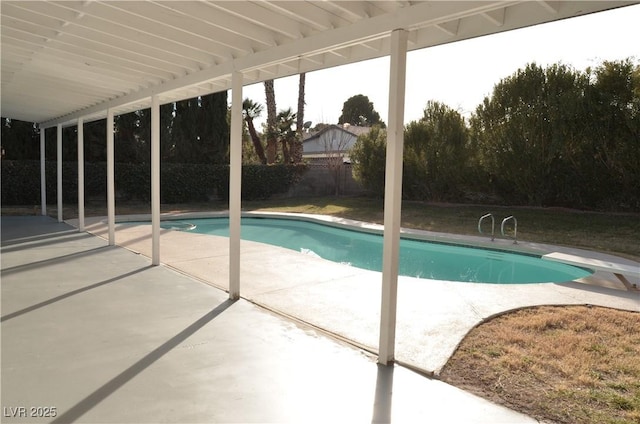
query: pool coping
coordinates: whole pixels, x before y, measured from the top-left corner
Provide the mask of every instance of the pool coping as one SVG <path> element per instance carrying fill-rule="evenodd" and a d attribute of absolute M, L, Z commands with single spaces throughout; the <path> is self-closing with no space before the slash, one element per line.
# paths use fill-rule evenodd
<path fill-rule="evenodd" d="M 568 253 L 587 261 L 591 260 L 616 262 L 624 265 L 640 267 L 640 263 L 614 255 L 578 248 L 531 242 L 520 240 L 516 243 L 510 238 L 496 238 L 492 239 L 486 236 L 463 235 L 400 227 L 400 237 L 439 243 L 530 255 L 542 258 L 546 255 L 557 253 Z M 356 229 L 365 232 L 383 235 L 384 225 L 327 215 L 300 213 L 256 211 L 242 211 L 241 217 L 286 218 L 317 223 L 350 230 Z M 180 220 L 228 217 L 228 211 L 216 211 L 212 212 L 196 212 L 166 213 L 161 215 L 161 222 Z M 131 221 L 142 220 L 151 221 L 151 214 L 133 214 L 116 216 L 116 224 L 122 224 Z M 594 273 L 601 272 L 597 269 L 573 264 L 571 265 L 588 269 Z M 635 288 L 623 287 L 629 291 Z"/>

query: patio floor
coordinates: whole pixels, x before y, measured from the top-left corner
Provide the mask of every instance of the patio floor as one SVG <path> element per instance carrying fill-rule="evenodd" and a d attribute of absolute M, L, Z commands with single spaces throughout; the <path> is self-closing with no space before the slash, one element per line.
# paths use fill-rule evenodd
<path fill-rule="evenodd" d="M 86 229 L 99 236 L 85 233 L 47 217 L 2 217 L 2 422 L 414 422 L 537 422 L 530 418 L 399 366 L 378 366 L 373 355 L 378 338 L 380 275 L 261 244 L 242 242 L 241 292 L 247 299 L 230 302 L 224 290 L 228 276 L 228 239 L 167 231 L 161 237 L 162 266 L 150 267 L 150 226 L 117 226 L 117 247 L 107 246 L 103 219 L 88 220 Z M 401 362 L 436 375 L 467 331 L 480 321 L 496 313 L 525 305 L 590 303 L 638 311 L 640 304 L 639 294 L 606 286 L 607 276 L 597 276 L 606 285 L 581 282 L 519 286 L 480 285 L 439 282 L 420 284 L 420 280 L 404 278 L 400 280 L 396 356 Z M 55 407 L 55 417 L 36 417 L 32 415 L 50 412 Z"/>
<path fill-rule="evenodd" d="M 175 423 L 252 422 L 461 422 L 522 423 L 536 421 L 435 380 L 420 375 L 401 366 L 379 367 L 371 355 L 303 325 L 276 315 L 243 299 L 231 303 L 225 292 L 164 266 L 152 267 L 148 258 L 120 247 L 109 247 L 104 240 L 46 217 L 2 217 L 2 423 L 44 422 Z"/>

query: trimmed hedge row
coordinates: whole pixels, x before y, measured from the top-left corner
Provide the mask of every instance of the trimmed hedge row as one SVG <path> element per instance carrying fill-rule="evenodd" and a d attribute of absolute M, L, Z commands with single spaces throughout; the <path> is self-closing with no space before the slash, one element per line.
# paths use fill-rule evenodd
<path fill-rule="evenodd" d="M 214 199 L 227 200 L 229 195 L 229 165 L 223 165 L 162 163 L 161 168 L 161 203 L 199 202 Z M 287 192 L 291 186 L 298 181 L 306 169 L 305 165 L 244 165 L 242 171 L 242 196 L 244 200 L 266 199 L 275 194 Z M 3 205 L 27 205 L 40 203 L 40 161 L 11 161 L 3 160 L 1 169 L 2 185 L 1 200 Z M 115 189 L 117 199 L 149 201 L 151 188 L 151 172 L 149 164 L 115 163 Z M 85 163 L 85 197 L 106 197 L 106 162 Z M 69 203 L 77 202 L 77 162 L 63 162 L 62 168 L 63 182 L 63 202 Z M 47 203 L 54 204 L 57 198 L 57 168 L 55 162 L 47 162 L 45 166 L 47 197 Z"/>

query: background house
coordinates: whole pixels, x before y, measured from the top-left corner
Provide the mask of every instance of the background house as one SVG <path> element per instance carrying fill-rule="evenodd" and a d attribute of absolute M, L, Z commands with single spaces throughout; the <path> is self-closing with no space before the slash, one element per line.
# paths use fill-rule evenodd
<path fill-rule="evenodd" d="M 370 131 L 370 127 L 361 127 L 348 124 L 342 125 L 330 125 L 317 132 L 307 134 L 303 142 L 303 158 L 310 164 L 319 163 L 334 162 L 341 158 L 340 162 L 349 162 L 349 151 L 354 145 L 359 135 L 365 134 Z"/>
<path fill-rule="evenodd" d="M 349 195 L 362 194 L 364 190 L 360 183 L 354 180 L 349 155 L 349 151 L 354 145 L 359 135 L 369 133 L 370 127 L 362 127 L 346 124 L 344 125 L 329 125 L 316 132 L 306 134 L 303 143 L 303 159 L 308 165 L 308 169 L 297 184 L 289 191 L 288 196 L 315 196 L 344 194 Z"/>

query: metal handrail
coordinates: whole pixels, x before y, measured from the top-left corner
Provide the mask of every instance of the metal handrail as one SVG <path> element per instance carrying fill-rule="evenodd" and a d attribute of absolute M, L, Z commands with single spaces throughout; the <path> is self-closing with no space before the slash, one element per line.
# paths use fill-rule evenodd
<path fill-rule="evenodd" d="M 487 213 L 480 218 L 478 222 L 478 230 L 480 234 L 483 234 L 481 226 L 482 221 L 486 218 L 490 217 L 492 222 L 491 237 L 491 241 L 494 241 L 495 220 L 491 213 Z"/>
<path fill-rule="evenodd" d="M 514 240 L 514 244 L 517 244 L 517 220 L 513 215 L 503 219 L 501 226 L 501 233 L 503 237 L 507 237 L 504 232 L 504 228 L 505 224 L 508 220 L 513 219 L 514 223 L 514 234 L 513 238 Z"/>

